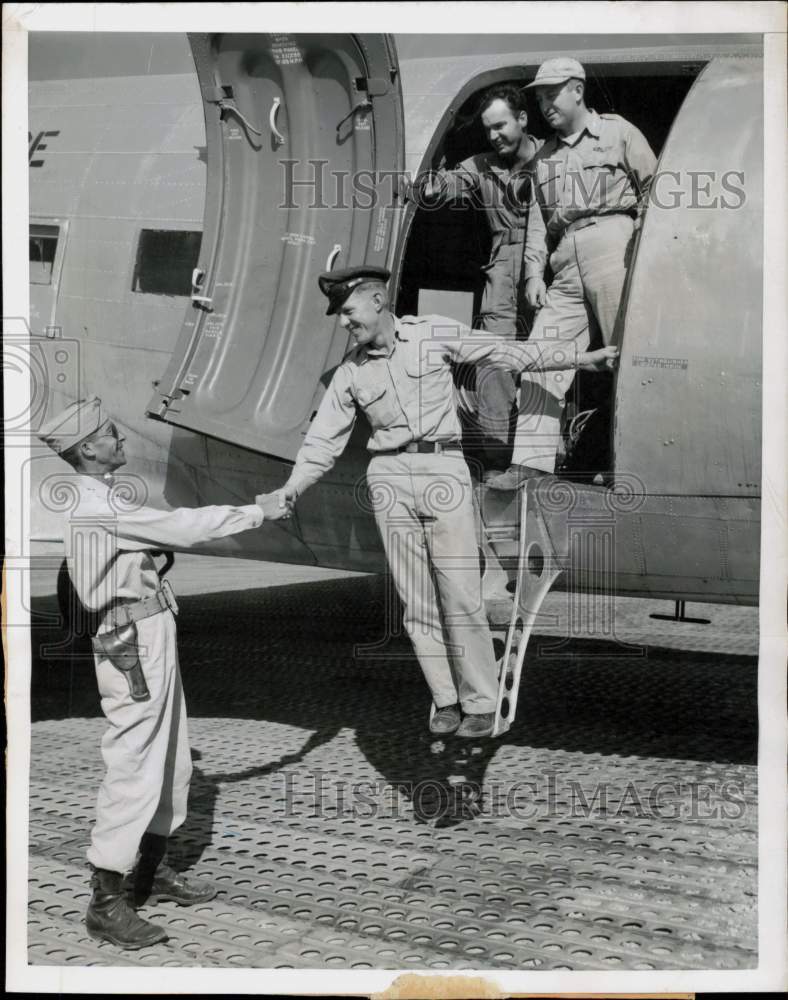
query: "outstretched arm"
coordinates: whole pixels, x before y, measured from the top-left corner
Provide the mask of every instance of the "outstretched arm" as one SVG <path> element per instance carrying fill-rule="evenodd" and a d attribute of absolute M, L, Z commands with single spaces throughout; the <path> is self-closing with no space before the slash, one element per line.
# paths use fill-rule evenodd
<path fill-rule="evenodd" d="M 115 510 L 111 497 L 108 504 L 101 512 L 96 511 L 96 520 L 111 534 L 118 549 L 128 551 L 140 551 L 159 548 L 186 550 L 199 545 L 260 526 L 264 518 L 262 510 L 255 504 L 238 506 L 220 505 L 191 508 L 180 508 L 168 511 L 142 505 L 132 510 Z"/>
<path fill-rule="evenodd" d="M 443 347 L 454 362 L 489 366 L 514 372 L 577 370 L 598 371 L 615 368 L 618 356 L 618 347 L 611 346 L 592 351 L 579 351 L 574 341 L 558 341 L 554 339 L 522 342 L 502 341 L 483 331 L 458 328 L 460 334 L 456 340 L 444 340 Z"/>
<path fill-rule="evenodd" d="M 479 174 L 474 163 L 471 159 L 462 162 L 455 168 L 450 170 L 444 168 L 426 173 L 417 178 L 414 186 L 415 200 L 423 207 L 438 207 L 447 203 L 472 201 L 479 191 Z"/>
<path fill-rule="evenodd" d="M 285 487 L 276 493 L 284 495 L 284 502 L 291 505 L 304 490 L 319 480 L 334 464 L 343 451 L 351 434 L 356 418 L 356 406 L 351 390 L 350 374 L 342 364 L 335 373 L 322 400 L 315 417 L 295 460 L 295 464 Z"/>
<path fill-rule="evenodd" d="M 615 369 L 618 363 L 619 351 L 617 347 L 611 345 L 592 351 L 586 351 L 578 352 L 577 361 L 577 366 L 578 370 L 592 371 L 596 372 Z"/>

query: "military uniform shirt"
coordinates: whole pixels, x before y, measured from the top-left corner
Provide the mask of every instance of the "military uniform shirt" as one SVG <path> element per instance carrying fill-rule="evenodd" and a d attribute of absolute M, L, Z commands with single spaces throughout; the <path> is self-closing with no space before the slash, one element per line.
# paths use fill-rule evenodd
<path fill-rule="evenodd" d="M 524 228 L 526 217 L 530 221 L 533 199 L 530 195 L 530 178 L 527 165 L 513 167 L 494 152 L 475 155 L 461 162 L 455 169 L 439 171 L 440 200 L 466 203 L 484 211 L 489 228 L 494 238 L 509 230 Z M 529 135 L 534 149 L 539 150 L 545 141 Z"/>
<path fill-rule="evenodd" d="M 572 222 L 583 217 L 625 212 L 634 215 L 643 210 L 649 186 L 656 168 L 656 158 L 646 139 L 637 128 L 618 115 L 591 112 L 580 134 L 573 137 L 552 136 L 539 150 L 530 166 L 534 179 L 534 191 L 541 207 L 545 228 L 529 224 L 524 253 L 526 278 L 543 275 L 549 250 L 557 245 L 567 226 Z"/>
<path fill-rule="evenodd" d="M 119 488 L 114 493 L 111 485 L 85 475 L 77 475 L 68 481 L 75 486 L 78 500 L 70 514 L 65 541 L 69 572 L 80 600 L 89 611 L 103 612 L 113 601 L 134 602 L 153 595 L 161 586 L 151 549 L 185 549 L 244 530 L 257 527 L 263 522 L 263 512 L 258 505 L 230 506 L 209 506 L 164 511 L 124 500 L 124 477 L 118 477 Z M 137 477 L 127 477 L 128 490 L 133 489 Z"/>
<path fill-rule="evenodd" d="M 546 341 L 542 343 L 503 341 L 484 332 L 473 330 L 450 318 L 438 316 L 412 317 L 395 318 L 395 338 L 391 352 L 364 346 L 353 349 L 336 370 L 299 452 L 289 481 L 299 493 L 328 471 L 345 448 L 359 410 L 364 413 L 372 430 L 367 449 L 373 453 L 397 449 L 414 441 L 460 441 L 461 429 L 455 403 L 451 363 L 481 364 L 509 371 L 568 369 L 573 363 L 575 345 Z"/>

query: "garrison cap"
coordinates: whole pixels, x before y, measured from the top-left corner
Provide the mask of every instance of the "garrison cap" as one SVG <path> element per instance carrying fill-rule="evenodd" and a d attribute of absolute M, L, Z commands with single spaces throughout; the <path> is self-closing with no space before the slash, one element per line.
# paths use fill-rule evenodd
<path fill-rule="evenodd" d="M 321 292 L 328 297 L 329 301 L 326 315 L 335 314 L 357 286 L 366 280 L 376 280 L 386 283 L 390 277 L 390 272 L 382 267 L 371 265 L 364 265 L 320 273 L 318 277 L 318 282 Z"/>
<path fill-rule="evenodd" d="M 560 57 L 545 61 L 540 65 L 533 81 L 527 85 L 525 89 L 536 88 L 534 87 L 556 85 L 572 78 L 579 79 L 585 81 L 586 75 L 583 66 L 575 59 L 568 57 Z"/>
<path fill-rule="evenodd" d="M 108 418 L 101 405 L 101 400 L 94 396 L 87 399 L 76 401 L 41 425 L 36 435 L 53 450 L 60 454 L 87 438 L 101 427 Z"/>

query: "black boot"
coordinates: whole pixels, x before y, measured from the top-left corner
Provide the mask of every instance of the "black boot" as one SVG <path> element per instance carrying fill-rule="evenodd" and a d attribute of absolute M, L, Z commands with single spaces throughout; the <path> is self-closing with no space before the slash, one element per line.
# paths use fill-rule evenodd
<path fill-rule="evenodd" d="M 167 838 L 161 835 L 145 833 L 140 844 L 140 858 L 130 880 L 134 904 L 137 908 L 147 903 L 157 903 L 163 901 L 171 901 L 183 906 L 188 906 L 206 902 L 215 897 L 217 890 L 207 882 L 188 878 L 169 867 L 164 860 L 167 847 Z"/>
<path fill-rule="evenodd" d="M 106 940 L 119 947 L 136 950 L 167 940 L 167 935 L 164 929 L 140 918 L 128 904 L 122 889 L 122 875 L 117 872 L 94 868 L 91 880 L 93 894 L 87 910 L 86 923 L 88 933 L 93 939 Z"/>

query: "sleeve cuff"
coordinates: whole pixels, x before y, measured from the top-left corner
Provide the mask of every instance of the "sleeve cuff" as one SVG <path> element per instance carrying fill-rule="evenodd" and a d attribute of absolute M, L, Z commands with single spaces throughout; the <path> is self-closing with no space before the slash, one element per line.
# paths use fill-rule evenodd
<path fill-rule="evenodd" d="M 543 269 L 541 269 L 536 265 L 526 265 L 525 270 L 525 280 L 528 280 L 532 278 L 543 278 Z"/>
<path fill-rule="evenodd" d="M 294 488 L 298 497 L 300 497 L 303 493 L 312 483 L 312 481 L 306 477 L 291 475 L 285 486 Z"/>
<path fill-rule="evenodd" d="M 264 515 L 262 509 L 256 504 L 252 504 L 250 505 L 246 505 L 240 509 L 249 515 L 253 522 L 252 527 L 258 527 L 264 522 Z"/>

